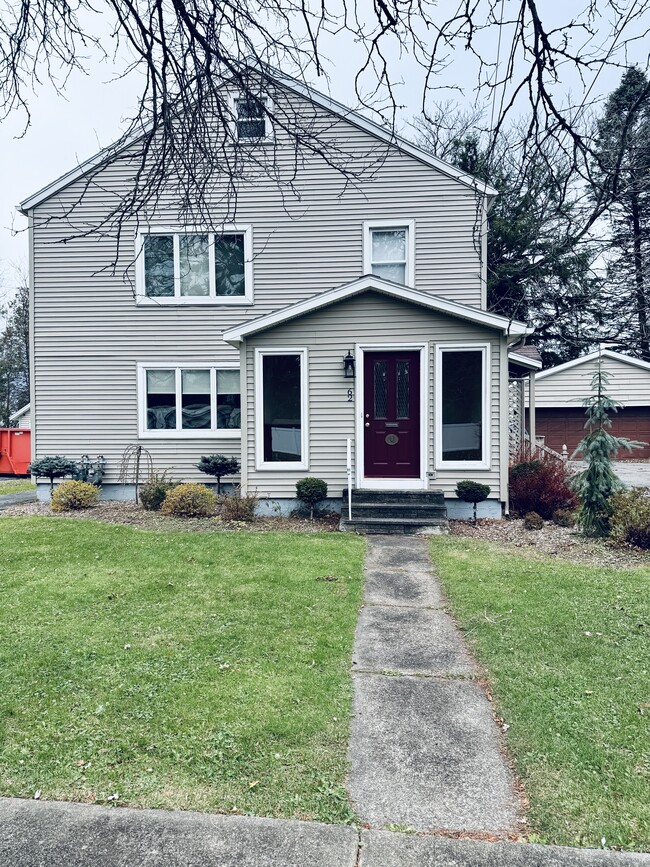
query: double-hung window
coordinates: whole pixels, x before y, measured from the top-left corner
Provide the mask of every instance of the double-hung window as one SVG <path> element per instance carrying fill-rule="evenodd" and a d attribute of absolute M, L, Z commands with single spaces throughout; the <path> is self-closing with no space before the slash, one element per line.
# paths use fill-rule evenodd
<path fill-rule="evenodd" d="M 252 302 L 252 228 L 229 226 L 221 233 L 151 231 L 141 236 L 141 250 L 138 277 L 138 303 L 177 304 L 190 303 L 235 304 Z"/>
<path fill-rule="evenodd" d="M 212 367 L 199 364 L 176 365 L 164 364 L 141 364 L 139 370 L 140 434 L 145 437 L 193 437 L 240 437 L 241 419 L 240 374 L 239 369 L 232 367 Z"/>
<path fill-rule="evenodd" d="M 243 141 L 258 141 L 266 139 L 269 135 L 267 126 L 269 122 L 268 111 L 268 101 L 266 97 L 249 97 L 235 97 L 234 102 L 236 131 L 238 140 Z"/>
<path fill-rule="evenodd" d="M 398 221 L 387 221 L 369 222 L 364 224 L 364 273 L 371 274 L 402 285 L 414 286 L 414 274 L 415 226 L 412 220 L 402 222 Z"/>
<path fill-rule="evenodd" d="M 307 349 L 290 349 L 256 350 L 256 456 L 258 469 L 304 469 L 308 468 L 307 445 Z"/>
<path fill-rule="evenodd" d="M 488 383 L 490 356 L 489 345 L 438 345 L 436 359 L 436 461 L 438 468 L 489 469 L 489 394 Z"/>

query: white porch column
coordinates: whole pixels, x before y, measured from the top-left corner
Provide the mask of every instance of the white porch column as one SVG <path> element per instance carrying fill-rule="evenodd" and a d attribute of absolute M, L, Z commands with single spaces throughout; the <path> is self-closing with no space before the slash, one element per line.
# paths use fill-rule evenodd
<path fill-rule="evenodd" d="M 529 433 L 531 448 L 531 460 L 535 456 L 537 448 L 536 444 L 535 391 L 535 372 L 531 370 L 528 377 L 529 399 Z"/>

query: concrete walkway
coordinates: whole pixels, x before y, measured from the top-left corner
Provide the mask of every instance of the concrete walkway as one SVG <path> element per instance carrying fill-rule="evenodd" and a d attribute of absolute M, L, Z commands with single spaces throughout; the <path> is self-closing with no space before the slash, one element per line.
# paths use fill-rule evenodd
<path fill-rule="evenodd" d="M 468 653 L 452 618 L 444 611 L 441 591 L 432 571 L 426 539 L 369 536 L 364 605 L 359 616 L 353 656 L 354 702 L 350 759 L 349 793 L 360 819 L 377 829 L 393 825 L 421 831 L 445 831 L 500 834 L 516 831 L 520 826 L 522 808 L 516 795 L 513 776 L 502 754 L 499 734 L 488 699 L 477 680 L 477 665 Z"/>
<path fill-rule="evenodd" d="M 328 826 L 317 823 L 156 810 L 139 810 L 0 798 L 0 866 L 5 867 L 650 867 L 650 855 L 613 853 L 605 851 L 566 849 L 522 844 L 453 840 L 369 830 L 358 831 L 347 826 Z"/>

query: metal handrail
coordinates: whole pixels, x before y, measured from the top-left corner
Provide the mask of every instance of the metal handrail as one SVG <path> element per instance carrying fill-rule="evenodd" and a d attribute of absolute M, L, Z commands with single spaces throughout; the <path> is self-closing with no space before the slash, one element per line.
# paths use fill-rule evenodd
<path fill-rule="evenodd" d="M 346 466 L 348 486 L 347 485 L 348 501 L 348 520 L 352 521 L 352 442 L 352 438 L 347 438 L 346 445 L 347 457 L 347 466 Z"/>

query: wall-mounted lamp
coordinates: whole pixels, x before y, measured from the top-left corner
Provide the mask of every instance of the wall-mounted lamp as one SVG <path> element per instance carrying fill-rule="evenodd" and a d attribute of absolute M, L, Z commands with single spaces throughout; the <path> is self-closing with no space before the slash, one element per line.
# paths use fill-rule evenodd
<path fill-rule="evenodd" d="M 343 358 L 344 372 L 344 378 L 349 379 L 355 379 L 355 361 L 352 355 L 348 349 L 347 355 Z"/>

